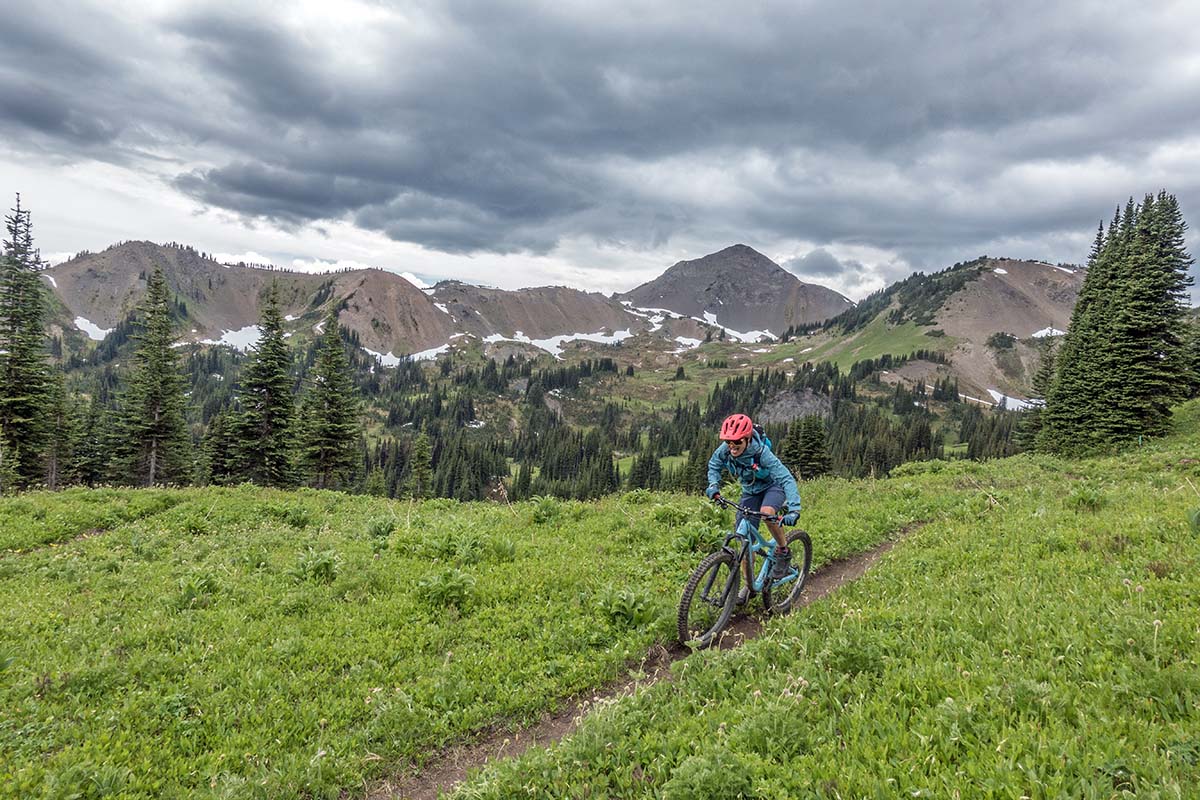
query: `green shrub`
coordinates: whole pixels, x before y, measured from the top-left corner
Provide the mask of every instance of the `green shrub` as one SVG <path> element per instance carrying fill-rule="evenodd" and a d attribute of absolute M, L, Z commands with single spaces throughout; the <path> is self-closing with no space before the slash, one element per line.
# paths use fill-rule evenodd
<path fill-rule="evenodd" d="M 653 495 L 649 490 L 643 488 L 639 488 L 626 492 L 622 497 L 622 501 L 635 505 L 642 505 L 647 503 L 652 499 Z"/>
<path fill-rule="evenodd" d="M 513 540 L 506 538 L 493 539 L 489 544 L 489 548 L 493 559 L 497 562 L 506 562 L 513 561 L 516 556 L 516 545 Z"/>
<path fill-rule="evenodd" d="M 1105 505 L 1106 499 L 1100 488 L 1092 485 L 1083 485 L 1075 489 L 1068 497 L 1066 501 L 1066 507 L 1078 512 L 1096 512 Z"/>
<path fill-rule="evenodd" d="M 1192 532 L 1200 536 L 1200 507 L 1189 512 L 1188 517 L 1189 522 Z"/>
<path fill-rule="evenodd" d="M 178 590 L 173 605 L 178 610 L 185 610 L 209 607 L 212 603 L 217 590 L 217 582 L 210 574 L 202 573 L 187 576 L 178 580 Z"/>
<path fill-rule="evenodd" d="M 387 539 L 394 531 L 396 527 L 397 521 L 395 517 L 380 517 L 372 520 L 368 523 L 367 530 L 368 537 L 374 540 L 383 539 Z"/>
<path fill-rule="evenodd" d="M 709 552 L 715 551 L 722 541 L 725 533 L 724 529 L 719 527 L 700 525 L 693 523 L 680 529 L 672 539 L 672 548 L 678 553 Z"/>
<path fill-rule="evenodd" d="M 207 535 L 210 531 L 208 523 L 204 517 L 197 515 L 191 515 L 184 520 L 182 524 L 182 529 L 184 533 L 190 536 L 200 536 Z"/>
<path fill-rule="evenodd" d="M 675 506 L 660 504 L 654 507 L 651 513 L 652 519 L 659 524 L 668 527 L 677 527 L 683 525 L 688 519 L 688 514 Z"/>
<path fill-rule="evenodd" d="M 710 753 L 693 755 L 681 763 L 673 772 L 663 791 L 664 800 L 737 800 L 756 797 L 753 790 L 753 779 L 747 764 L 736 755 L 724 749 L 716 749 Z"/>
<path fill-rule="evenodd" d="M 597 599 L 597 604 L 608 621 L 615 626 L 621 628 L 639 628 L 650 622 L 655 616 L 652 606 L 645 595 L 630 589 L 619 589 L 610 585 L 605 588 Z"/>
<path fill-rule="evenodd" d="M 316 551 L 311 545 L 299 558 L 296 565 L 289 571 L 296 582 L 311 581 L 330 585 L 336 578 L 342 562 L 339 554 L 333 550 Z"/>
<path fill-rule="evenodd" d="M 536 524 L 548 524 L 557 520 L 562 510 L 562 504 L 557 498 L 549 496 L 539 496 L 531 499 L 533 506 L 533 519 Z"/>
<path fill-rule="evenodd" d="M 475 584 L 474 577 L 460 569 L 452 568 L 436 574 L 427 576 L 418 582 L 417 587 L 419 595 L 424 602 L 432 607 L 454 607 L 461 611 L 466 609 L 471 601 Z"/>

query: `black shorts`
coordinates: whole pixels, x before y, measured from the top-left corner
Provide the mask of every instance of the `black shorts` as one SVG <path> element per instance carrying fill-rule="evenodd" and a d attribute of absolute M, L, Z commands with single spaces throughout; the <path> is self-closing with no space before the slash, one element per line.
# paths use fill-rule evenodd
<path fill-rule="evenodd" d="M 739 502 L 741 506 L 757 511 L 761 509 L 764 505 L 775 508 L 777 512 L 786 505 L 786 495 L 782 487 L 777 484 L 773 484 L 765 490 L 757 494 L 743 494 Z M 758 528 L 758 519 L 753 517 L 748 520 L 757 531 Z M 740 523 L 742 515 L 739 511 L 734 526 Z"/>

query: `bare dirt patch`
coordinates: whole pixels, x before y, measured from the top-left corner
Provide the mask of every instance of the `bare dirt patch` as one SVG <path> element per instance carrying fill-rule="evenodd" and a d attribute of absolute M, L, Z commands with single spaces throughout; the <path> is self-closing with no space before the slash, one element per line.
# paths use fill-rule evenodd
<path fill-rule="evenodd" d="M 424 769 L 402 772 L 368 787 L 365 796 L 368 800 L 436 800 L 440 793 L 449 791 L 464 779 L 469 771 L 493 761 L 517 756 L 532 747 L 550 745 L 571 734 L 594 705 L 634 693 L 639 687 L 671 679 L 670 665 L 692 652 L 678 643 L 655 644 L 640 662 L 630 665 L 631 677 L 568 699 L 561 709 L 529 727 L 515 731 L 499 725 L 480 733 L 470 741 L 448 747 L 430 760 Z M 797 605 L 802 607 L 825 597 L 860 577 L 901 539 L 922 526 L 924 522 L 912 524 L 899 531 L 896 538 L 865 552 L 826 564 L 810 576 Z M 735 618 L 722 634 L 718 647 L 731 650 L 761 634 L 764 624 L 760 618 L 744 614 Z"/>

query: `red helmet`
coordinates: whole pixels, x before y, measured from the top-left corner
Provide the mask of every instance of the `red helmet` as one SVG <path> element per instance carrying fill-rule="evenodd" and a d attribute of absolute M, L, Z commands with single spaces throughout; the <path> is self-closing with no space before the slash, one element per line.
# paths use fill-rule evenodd
<path fill-rule="evenodd" d="M 731 441 L 750 437 L 753 429 L 753 424 L 751 418 L 743 414 L 734 414 L 727 417 L 722 423 L 719 436 L 720 440 Z"/>

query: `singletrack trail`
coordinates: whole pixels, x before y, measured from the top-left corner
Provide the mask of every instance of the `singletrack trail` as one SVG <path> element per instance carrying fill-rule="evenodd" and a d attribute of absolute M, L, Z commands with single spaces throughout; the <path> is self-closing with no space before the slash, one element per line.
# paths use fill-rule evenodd
<path fill-rule="evenodd" d="M 639 663 L 630 666 L 636 677 L 614 682 L 568 699 L 560 710 L 523 729 L 515 731 L 496 726 L 481 732 L 470 741 L 448 747 L 429 761 L 425 768 L 413 774 L 398 774 L 369 786 L 365 796 L 369 800 L 436 800 L 440 793 L 449 791 L 466 778 L 468 771 L 493 761 L 517 756 L 532 747 L 550 745 L 570 735 L 594 706 L 613 701 L 638 689 L 671 678 L 670 667 L 672 663 L 688 656 L 692 651 L 677 641 L 668 645 L 656 644 Z M 926 523 L 920 520 L 897 531 L 895 537 L 870 550 L 828 563 L 810 575 L 798 602 L 798 607 L 804 607 L 833 593 L 846 584 L 858 579 L 880 558 L 904 538 Z M 759 636 L 764 623 L 757 617 L 740 614 L 729 623 L 717 645 L 721 649 L 731 649 Z"/>

